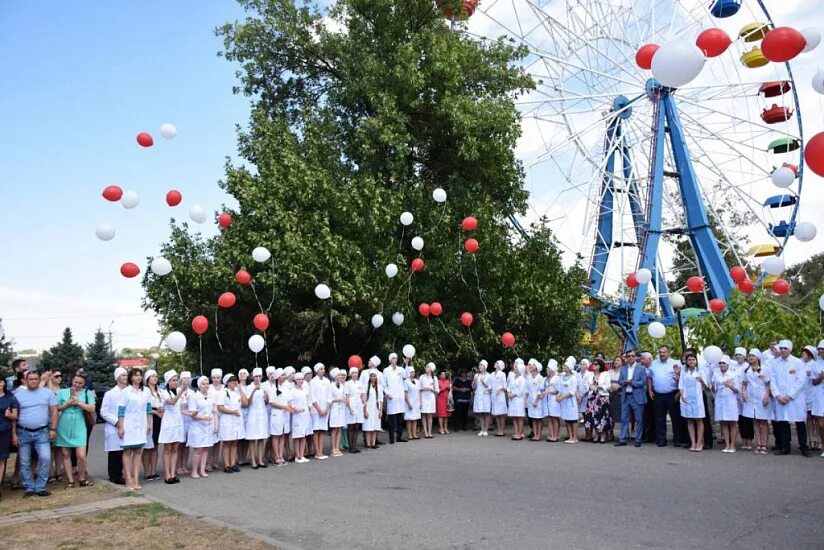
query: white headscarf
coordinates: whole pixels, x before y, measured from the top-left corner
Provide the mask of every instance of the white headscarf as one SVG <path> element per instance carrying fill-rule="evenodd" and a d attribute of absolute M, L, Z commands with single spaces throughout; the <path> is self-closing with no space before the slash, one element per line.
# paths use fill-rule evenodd
<path fill-rule="evenodd" d="M 176 376 L 177 376 L 177 372 L 173 369 L 170 370 L 165 372 L 164 375 L 164 381 L 167 385 L 171 379 Z"/>
<path fill-rule="evenodd" d="M 259 367 L 255 367 L 252 372 L 252 375 L 253 377 L 258 376 L 263 376 L 263 370 Z"/>
<path fill-rule="evenodd" d="M 125 368 L 121 367 L 117 367 L 114 372 L 114 380 L 117 381 L 117 380 L 121 375 L 129 373 L 128 372 Z"/>
<path fill-rule="evenodd" d="M 325 365 L 322 363 L 319 362 L 315 364 L 313 368 L 314 373 L 317 374 L 320 369 L 325 369 Z"/>
<path fill-rule="evenodd" d="M 223 376 L 223 372 L 222 369 L 218 368 L 213 368 L 211 371 L 210 376 L 213 377 L 218 376 L 222 377 Z"/>
<path fill-rule="evenodd" d="M 368 363 L 376 368 L 380 366 L 381 362 L 380 358 L 376 356 L 372 356 L 369 360 L 369 362 Z"/>
<path fill-rule="evenodd" d="M 785 339 L 780 341 L 779 340 L 778 346 L 779 350 L 781 348 L 786 348 L 790 351 L 794 350 L 793 349 L 793 343 L 789 340 Z"/>

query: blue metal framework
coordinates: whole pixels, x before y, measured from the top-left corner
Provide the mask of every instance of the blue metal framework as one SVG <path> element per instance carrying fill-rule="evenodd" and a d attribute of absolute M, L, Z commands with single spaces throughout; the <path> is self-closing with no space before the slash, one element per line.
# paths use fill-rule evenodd
<path fill-rule="evenodd" d="M 692 163 L 672 90 L 650 80 L 647 85 L 647 93 L 630 101 L 621 95 L 615 99 L 605 138 L 605 166 L 598 214 L 596 240 L 591 261 L 587 289 L 589 296 L 600 304 L 593 309 L 592 329 L 599 313 L 606 315 L 611 325 L 625 336 L 625 349 L 638 346 L 638 327 L 657 319 L 667 326 L 678 321 L 668 300 L 667 283 L 657 264 L 657 254 L 663 230 L 662 222 L 665 178 L 676 178 L 685 217 L 686 225 L 681 232 L 689 237 L 697 258 L 699 270 L 706 280 L 710 296 L 728 299 L 733 286 L 725 261 L 712 232 L 694 168 Z M 661 312 L 661 317 L 643 311 L 649 283 L 641 284 L 626 298 L 613 303 L 605 301 L 601 295 L 608 258 L 613 249 L 628 244 L 613 241 L 616 160 L 620 154 L 622 164 L 622 176 L 625 181 L 639 249 L 637 269 L 646 268 L 652 273 Z M 622 123 L 632 115 L 631 104 L 646 96 L 654 105 L 652 131 L 653 135 L 648 187 L 645 207 L 642 211 L 633 173 L 629 147 L 623 137 Z M 667 134 L 675 172 L 665 171 Z"/>

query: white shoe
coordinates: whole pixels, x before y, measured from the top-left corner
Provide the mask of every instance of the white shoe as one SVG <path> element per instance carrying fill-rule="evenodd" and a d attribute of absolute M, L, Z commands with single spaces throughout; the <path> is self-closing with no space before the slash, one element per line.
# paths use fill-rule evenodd
<path fill-rule="evenodd" d="M 819 455 L 823 458 L 824 458 L 824 452 L 821 453 L 823 454 Z"/>
<path fill-rule="evenodd" d="M 301 464 L 307 463 L 311 462 L 308 459 L 304 458 L 299 458 L 295 460 L 295 462 Z"/>
<path fill-rule="evenodd" d="M 483 437 L 488 437 L 488 432 L 484 431 L 482 434 Z"/>
<path fill-rule="evenodd" d="M 484 432 L 482 431 L 477 434 L 479 437 L 484 436 Z"/>
<path fill-rule="evenodd" d="M 318 460 L 324 460 L 328 458 L 327 454 L 314 457 Z"/>

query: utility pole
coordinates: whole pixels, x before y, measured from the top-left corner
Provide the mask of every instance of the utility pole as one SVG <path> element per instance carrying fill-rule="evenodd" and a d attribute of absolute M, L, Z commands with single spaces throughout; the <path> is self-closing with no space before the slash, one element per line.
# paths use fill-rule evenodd
<path fill-rule="evenodd" d="M 112 327 L 114 323 L 114 320 L 112 320 L 109 327 L 108 333 L 108 340 L 110 353 L 113 353 L 112 334 Z"/>

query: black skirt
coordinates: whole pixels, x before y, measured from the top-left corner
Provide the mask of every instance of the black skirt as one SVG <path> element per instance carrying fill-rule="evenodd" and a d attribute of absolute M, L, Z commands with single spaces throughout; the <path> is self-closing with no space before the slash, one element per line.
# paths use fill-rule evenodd
<path fill-rule="evenodd" d="M 8 459 L 10 453 L 11 447 L 11 429 L 3 431 L 0 431 L 0 460 Z"/>

